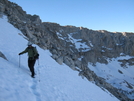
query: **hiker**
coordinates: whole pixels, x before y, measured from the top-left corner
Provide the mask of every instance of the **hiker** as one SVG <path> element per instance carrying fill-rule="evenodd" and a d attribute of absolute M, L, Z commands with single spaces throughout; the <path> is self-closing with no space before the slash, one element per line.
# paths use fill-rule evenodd
<path fill-rule="evenodd" d="M 25 50 L 18 54 L 21 55 L 25 53 L 28 53 L 28 66 L 31 72 L 31 77 L 35 78 L 34 77 L 35 74 L 34 69 L 34 65 L 36 61 L 36 59 L 40 58 L 39 57 L 38 50 L 37 52 L 36 47 L 33 47 L 31 42 L 28 42 L 28 46 Z"/>

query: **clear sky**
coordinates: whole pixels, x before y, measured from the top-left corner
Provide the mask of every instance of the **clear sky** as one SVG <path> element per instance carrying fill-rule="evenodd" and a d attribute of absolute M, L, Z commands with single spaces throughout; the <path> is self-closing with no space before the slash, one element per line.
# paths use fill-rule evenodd
<path fill-rule="evenodd" d="M 10 0 L 8 1 L 14 2 L 21 6 L 25 12 L 26 10 L 27 14 L 28 14 L 35 15 L 33 14 L 39 15 L 43 23 L 44 22 L 52 22 L 57 23 L 63 26 L 68 25 L 72 25 L 78 27 L 82 26 L 83 27 L 94 30 L 105 30 L 113 32 L 134 32 L 134 0 Z"/>

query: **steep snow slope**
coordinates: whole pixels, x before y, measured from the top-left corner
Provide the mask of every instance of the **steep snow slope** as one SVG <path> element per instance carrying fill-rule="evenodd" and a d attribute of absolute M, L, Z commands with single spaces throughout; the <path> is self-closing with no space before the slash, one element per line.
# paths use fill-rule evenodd
<path fill-rule="evenodd" d="M 92 83 L 78 76 L 78 73 L 74 71 L 64 64 L 62 65 L 57 64 L 51 57 L 51 55 L 49 51 L 45 51 L 36 46 L 38 50 L 40 55 L 40 59 L 36 62 L 35 66 L 36 74 L 36 78 L 32 78 L 31 79 L 29 70 L 27 66 L 27 54 L 21 55 L 19 58 L 18 53 L 24 50 L 27 46 L 27 41 L 21 36 L 17 34 L 21 32 L 15 28 L 10 24 L 7 21 L 7 19 L 4 15 L 3 18 L 0 18 L 0 51 L 5 54 L 6 58 L 7 57 L 8 61 L 7 61 L 0 57 L 0 101 L 118 101 L 118 99 L 113 96 L 109 92 L 105 92 L 101 89 Z M 20 62 L 20 66 L 19 68 L 19 64 Z"/>

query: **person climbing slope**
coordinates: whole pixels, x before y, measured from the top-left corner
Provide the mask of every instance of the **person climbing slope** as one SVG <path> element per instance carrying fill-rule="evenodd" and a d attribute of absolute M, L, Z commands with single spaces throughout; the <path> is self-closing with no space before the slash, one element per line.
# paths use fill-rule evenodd
<path fill-rule="evenodd" d="M 34 77 L 35 73 L 34 68 L 34 66 L 37 58 L 38 60 L 39 56 L 37 49 L 35 48 L 37 47 L 33 47 L 31 42 L 28 42 L 28 47 L 23 51 L 18 54 L 21 55 L 25 53 L 28 53 L 28 66 L 31 72 L 31 77 L 35 78 Z"/>

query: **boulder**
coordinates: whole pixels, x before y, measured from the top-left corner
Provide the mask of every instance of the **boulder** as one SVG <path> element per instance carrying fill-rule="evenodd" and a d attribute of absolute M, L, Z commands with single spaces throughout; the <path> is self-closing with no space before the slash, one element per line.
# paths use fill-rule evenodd
<path fill-rule="evenodd" d="M 7 59 L 4 54 L 0 51 L 0 57 L 1 57 L 6 60 L 7 60 Z"/>

